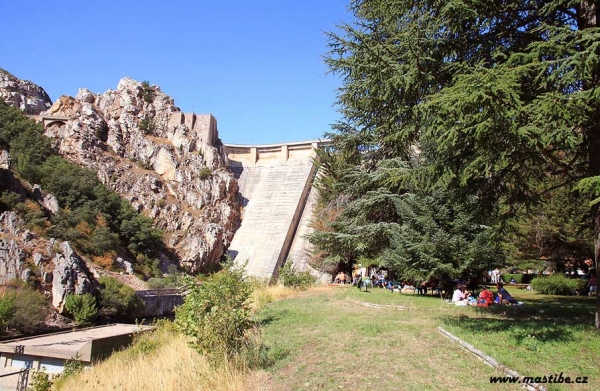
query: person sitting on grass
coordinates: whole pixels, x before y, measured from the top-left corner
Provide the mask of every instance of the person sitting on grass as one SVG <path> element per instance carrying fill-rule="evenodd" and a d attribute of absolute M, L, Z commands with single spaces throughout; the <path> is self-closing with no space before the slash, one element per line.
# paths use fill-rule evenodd
<path fill-rule="evenodd" d="M 494 296 L 492 292 L 487 289 L 487 286 L 484 285 L 480 294 L 479 293 L 478 301 L 478 305 L 481 306 L 488 306 L 493 304 L 494 302 Z"/>
<path fill-rule="evenodd" d="M 455 291 L 452 298 L 452 303 L 459 306 L 464 306 L 468 305 L 469 301 L 468 299 L 471 294 L 469 294 L 471 293 L 466 291 L 466 287 L 464 284 L 460 284 Z"/>
<path fill-rule="evenodd" d="M 499 282 L 497 283 L 497 287 L 498 303 L 501 304 L 517 304 L 517 302 L 508 292 L 503 286 L 503 283 Z"/>

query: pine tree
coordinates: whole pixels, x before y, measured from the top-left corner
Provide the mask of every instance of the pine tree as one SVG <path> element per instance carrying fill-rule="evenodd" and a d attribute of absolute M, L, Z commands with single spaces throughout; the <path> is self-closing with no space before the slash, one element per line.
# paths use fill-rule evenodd
<path fill-rule="evenodd" d="M 338 101 L 345 120 L 335 126 L 334 145 L 348 157 L 364 156 L 368 168 L 387 158 L 418 159 L 425 165 L 414 173 L 417 182 L 428 187 L 449 189 L 464 202 L 474 195 L 481 215 L 503 218 L 513 217 L 520 206 L 534 204 L 554 189 L 572 185 L 580 195 L 588 197 L 594 235 L 596 266 L 599 272 L 600 242 L 600 96 L 597 92 L 600 81 L 600 1 L 546 0 L 449 0 L 445 1 L 355 0 L 349 6 L 355 17 L 354 23 L 341 26 L 341 34 L 329 34 L 330 50 L 327 61 L 332 71 L 344 78 Z M 600 296 L 595 324 L 600 329 Z"/>

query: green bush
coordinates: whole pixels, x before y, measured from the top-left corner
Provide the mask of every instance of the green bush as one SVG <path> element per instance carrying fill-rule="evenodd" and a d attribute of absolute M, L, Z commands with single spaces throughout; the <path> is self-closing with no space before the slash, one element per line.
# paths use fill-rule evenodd
<path fill-rule="evenodd" d="M 16 208 L 18 204 L 22 203 L 22 197 L 18 194 L 14 192 L 9 191 L 5 191 L 0 194 L 0 211 L 12 210 Z"/>
<path fill-rule="evenodd" d="M 507 284 L 510 283 L 511 279 L 514 279 L 516 284 L 526 284 L 530 283 L 535 276 L 536 275 L 524 274 L 502 274 L 501 277 L 503 281 Z"/>
<path fill-rule="evenodd" d="M 0 299 L 0 335 L 3 335 L 7 328 L 11 319 L 12 319 L 14 315 L 16 310 L 15 301 L 15 295 L 11 292 L 6 292 Z"/>
<path fill-rule="evenodd" d="M 85 365 L 83 361 L 81 361 L 81 357 L 78 352 L 75 356 L 69 359 L 65 360 L 63 372 L 59 375 L 54 375 L 52 380 L 55 390 L 63 389 L 65 382 L 72 376 L 81 372 L 85 369 Z"/>
<path fill-rule="evenodd" d="M 217 362 L 224 357 L 231 358 L 238 355 L 248 347 L 250 341 L 246 333 L 252 326 L 250 315 L 249 300 L 251 292 L 251 285 L 244 279 L 243 267 L 234 265 L 228 261 L 222 271 L 210 277 L 207 281 L 200 285 L 190 277 L 184 277 L 182 280 L 190 293 L 185 297 L 184 304 L 176 309 L 175 323 L 178 330 L 184 334 L 191 337 L 193 347 L 210 358 Z"/>
<path fill-rule="evenodd" d="M 203 167 L 200 171 L 199 173 L 199 177 L 202 179 L 206 179 L 210 177 L 211 176 L 213 172 L 211 168 L 207 167 Z"/>
<path fill-rule="evenodd" d="M 140 84 L 142 84 L 142 97 L 144 101 L 148 103 L 152 103 L 154 100 L 156 92 L 154 88 L 152 87 L 148 81 L 144 81 Z"/>
<path fill-rule="evenodd" d="M 142 132 L 146 135 L 150 135 L 154 133 L 156 129 L 156 124 L 153 118 L 151 117 L 144 117 L 139 123 L 139 127 Z"/>
<path fill-rule="evenodd" d="M 101 286 L 100 288 L 101 294 L 100 309 L 100 313 L 105 316 L 134 319 L 143 313 L 143 303 L 136 295 L 134 290 L 130 287 L 111 277 L 102 277 L 99 281 Z"/>
<path fill-rule="evenodd" d="M 78 326 L 90 324 L 95 319 L 98 314 L 98 310 L 96 304 L 96 299 L 92 294 L 87 293 L 82 295 L 67 295 L 65 302 L 65 307 L 69 313 L 73 316 Z"/>
<path fill-rule="evenodd" d="M 63 378 L 70 376 L 74 374 L 82 372 L 85 367 L 84 361 L 81 361 L 81 357 L 78 352 L 75 356 L 70 359 L 65 360 L 64 369 L 60 376 Z"/>
<path fill-rule="evenodd" d="M 176 288 L 178 287 L 177 276 L 170 275 L 165 278 L 150 278 L 147 283 L 149 289 L 161 289 Z"/>
<path fill-rule="evenodd" d="M 301 289 L 306 289 L 309 287 L 314 286 L 317 280 L 309 271 L 297 271 L 292 264 L 291 260 L 288 260 L 280 270 L 279 273 L 279 278 L 281 282 L 282 280 L 284 286 L 297 287 Z"/>
<path fill-rule="evenodd" d="M 48 303 L 45 297 L 38 292 L 33 290 L 25 286 L 15 290 L 14 309 L 13 317 L 9 321 L 9 327 L 21 333 L 29 334 L 37 331 L 41 329 L 49 312 L 48 307 Z"/>
<path fill-rule="evenodd" d="M 50 391 L 52 388 L 53 382 L 50 377 L 48 373 L 43 369 L 41 370 L 33 371 L 31 380 L 27 389 L 27 391 Z"/>
<path fill-rule="evenodd" d="M 578 279 L 571 279 L 559 274 L 556 274 L 543 277 L 538 277 L 532 280 L 531 285 L 534 290 L 535 291 L 541 294 L 554 295 L 572 295 L 578 287 L 579 281 Z"/>
<path fill-rule="evenodd" d="M 167 284 L 166 279 L 162 278 L 151 278 L 147 281 L 147 285 L 149 289 L 163 289 L 167 288 Z"/>

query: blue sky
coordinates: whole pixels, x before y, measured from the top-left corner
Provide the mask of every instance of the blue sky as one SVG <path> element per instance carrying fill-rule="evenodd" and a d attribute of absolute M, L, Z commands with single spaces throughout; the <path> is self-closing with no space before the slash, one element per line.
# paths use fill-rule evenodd
<path fill-rule="evenodd" d="M 63 1 L 55 0 L 24 2 L 3 0 L 0 5 L 4 38 L 0 44 L 0 66 L 20 78 L 30 80 L 46 89 L 53 101 L 61 95 L 75 95 L 81 86 L 98 93 L 115 88 L 120 78 L 126 76 L 160 85 L 162 90 L 174 98 L 176 105 L 186 112 L 211 113 L 217 117 L 220 137 L 226 143 L 276 143 L 320 138 L 339 117 L 334 105 L 336 90 L 342 82 L 334 75 L 328 73 L 322 57 L 328 50 L 324 32 L 336 30 L 335 25 L 350 20 L 351 16 L 347 10 L 348 0 L 298 0 L 159 1 Z"/>

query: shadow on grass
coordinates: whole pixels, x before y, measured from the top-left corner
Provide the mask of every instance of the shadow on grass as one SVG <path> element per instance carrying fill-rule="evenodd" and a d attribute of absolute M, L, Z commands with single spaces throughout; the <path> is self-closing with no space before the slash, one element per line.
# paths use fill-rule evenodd
<path fill-rule="evenodd" d="M 273 311 L 267 308 L 260 312 L 255 321 L 262 327 L 268 325 L 281 319 L 289 312 L 286 308 L 282 311 Z"/>
<path fill-rule="evenodd" d="M 572 323 L 593 323 L 595 311 L 595 304 L 593 300 L 588 300 L 580 298 L 560 297 L 551 297 L 540 300 L 523 300 L 524 305 L 518 306 L 494 306 L 481 308 L 477 308 L 478 314 L 484 316 L 488 314 L 499 316 L 510 319 L 527 320 L 536 320 Z"/>
<path fill-rule="evenodd" d="M 473 310 L 472 316 L 463 314 L 447 316 L 442 319 L 443 324 L 460 329 L 473 334 L 506 334 L 513 343 L 526 345 L 531 343 L 552 341 L 563 342 L 569 342 L 574 340 L 574 333 L 586 330 L 593 330 L 595 311 L 595 304 L 593 299 L 570 297 L 538 297 L 533 300 L 524 300 L 524 305 L 516 306 L 469 307 Z"/>
<path fill-rule="evenodd" d="M 571 323 L 541 322 L 532 320 L 516 322 L 512 319 L 480 318 L 458 317 L 446 317 L 443 321 L 444 325 L 456 327 L 470 334 L 484 334 L 492 335 L 500 333 L 507 334 L 510 340 L 518 345 L 526 343 L 533 339 L 542 342 L 570 342 L 574 340 L 574 332 L 580 329 L 585 329 L 585 325 L 575 325 Z"/>

